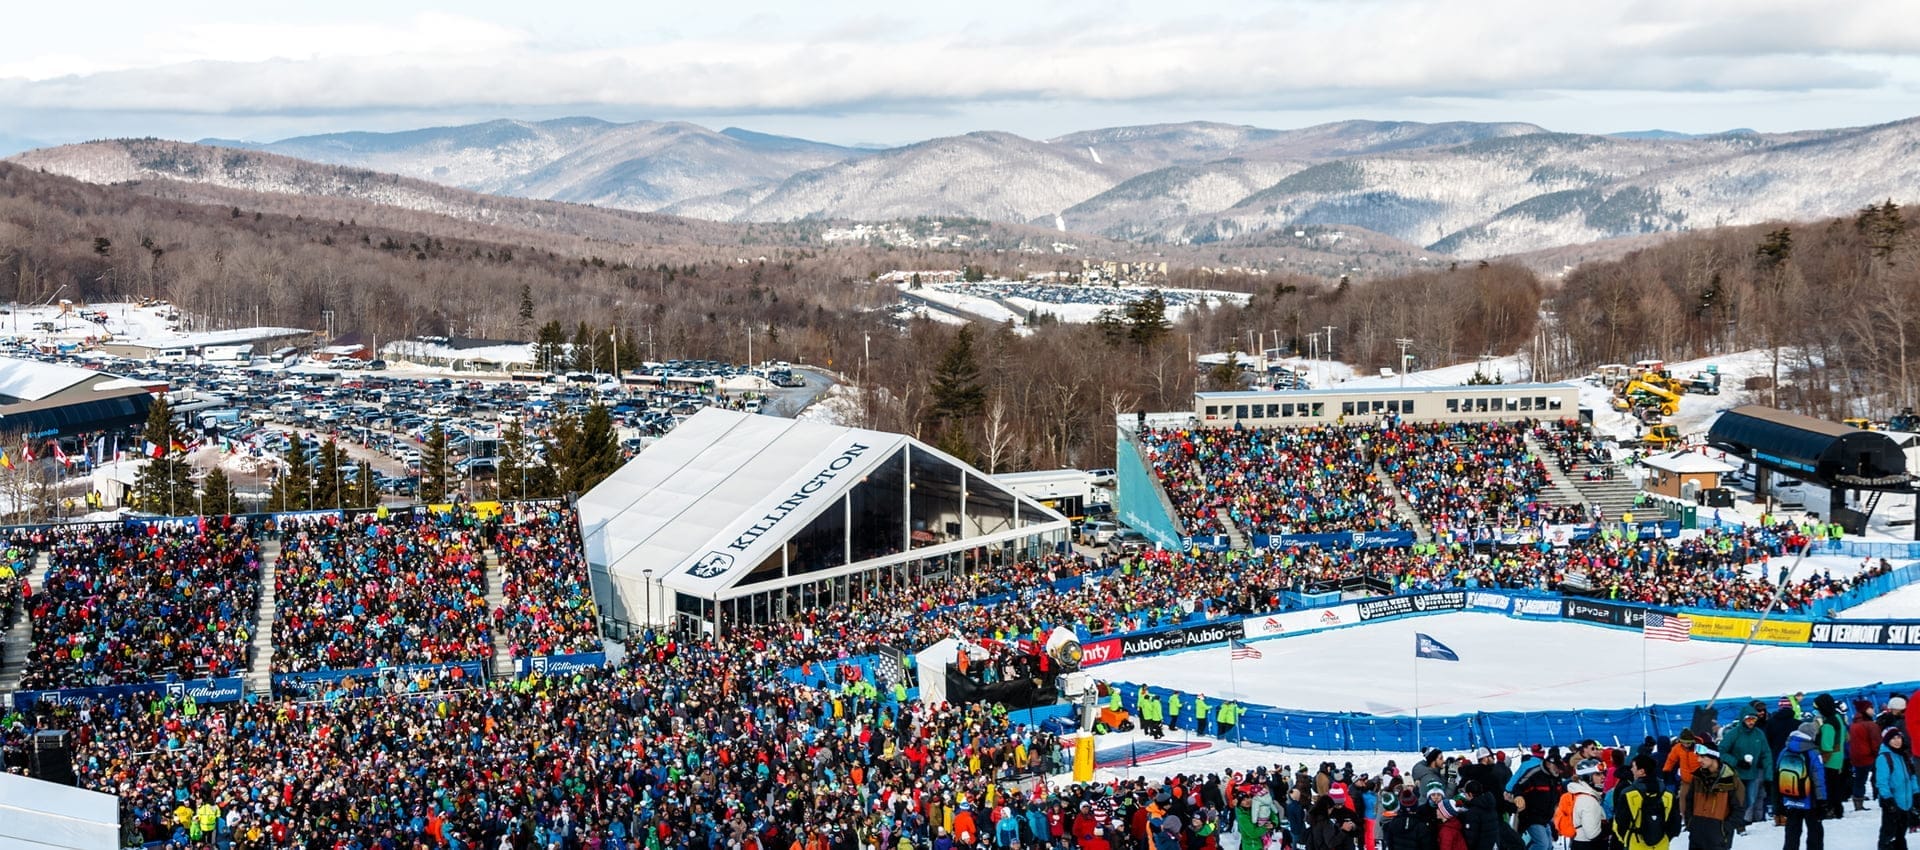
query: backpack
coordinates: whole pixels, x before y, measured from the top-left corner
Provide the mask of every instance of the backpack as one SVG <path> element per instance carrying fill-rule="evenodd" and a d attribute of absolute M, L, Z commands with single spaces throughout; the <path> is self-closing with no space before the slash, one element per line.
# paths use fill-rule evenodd
<path fill-rule="evenodd" d="M 1576 836 L 1577 832 L 1574 819 L 1574 806 L 1576 795 L 1570 793 L 1562 796 L 1553 815 L 1552 824 L 1555 834 L 1561 837 L 1572 838 Z"/>
<path fill-rule="evenodd" d="M 1497 850 L 1528 850 L 1527 842 L 1516 829 L 1504 820 L 1497 821 L 1498 829 Z"/>
<path fill-rule="evenodd" d="M 1788 750 L 1778 756 L 1775 782 L 1784 807 L 1803 810 L 1810 809 L 1816 792 L 1808 752 Z"/>
<path fill-rule="evenodd" d="M 1670 795 L 1663 791 L 1657 791 L 1650 795 L 1641 789 L 1641 803 L 1636 831 L 1642 842 L 1650 846 L 1656 846 L 1669 839 L 1678 836 L 1681 826 L 1681 818 L 1669 817 L 1667 801 Z"/>

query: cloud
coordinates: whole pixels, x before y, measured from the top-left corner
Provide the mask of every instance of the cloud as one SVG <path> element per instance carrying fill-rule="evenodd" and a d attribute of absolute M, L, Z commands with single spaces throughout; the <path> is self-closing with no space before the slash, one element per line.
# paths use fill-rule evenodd
<path fill-rule="evenodd" d="M 995 102 L 1264 104 L 1337 100 L 1375 102 L 1438 97 L 1524 97 L 1541 93 L 1870 90 L 1889 85 L 1888 62 L 1911 63 L 1920 50 L 1920 26 L 1902 1 L 1861 0 L 1845 8 L 1786 0 L 1698 0 L 1565 4 L 1495 0 L 1479 3 L 1379 0 L 1367 3 L 1293 3 L 1235 17 L 1201 2 L 1191 15 L 1161 21 L 1129 13 L 1096 18 L 1081 11 L 1029 23 L 908 28 L 884 19 L 851 15 L 787 33 L 756 18 L 749 38 L 707 34 L 697 38 L 583 48 L 550 46 L 535 32 L 461 16 L 421 14 L 394 24 L 337 23 L 316 27 L 266 23 L 205 23 L 165 33 L 111 61 L 55 53 L 0 64 L 0 109 L 251 115 L 557 106 L 614 107 L 684 114 L 863 111 L 884 105 L 922 109 Z"/>

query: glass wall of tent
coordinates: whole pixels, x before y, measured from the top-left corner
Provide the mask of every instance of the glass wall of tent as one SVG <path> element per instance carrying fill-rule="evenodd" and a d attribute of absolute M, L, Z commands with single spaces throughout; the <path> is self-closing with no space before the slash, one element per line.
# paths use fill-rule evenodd
<path fill-rule="evenodd" d="M 938 602 L 943 586 L 984 569 L 1052 553 L 1066 537 L 1066 530 L 1056 530 L 925 558 L 907 557 L 848 574 L 757 590 L 745 583 L 728 592 L 730 597 L 717 600 L 723 631 L 727 623 L 764 623 L 787 619 L 807 611 L 843 607 L 907 589 L 925 590 L 924 599 Z M 688 625 L 707 626 L 715 609 L 715 601 L 678 593 L 676 611 Z"/>

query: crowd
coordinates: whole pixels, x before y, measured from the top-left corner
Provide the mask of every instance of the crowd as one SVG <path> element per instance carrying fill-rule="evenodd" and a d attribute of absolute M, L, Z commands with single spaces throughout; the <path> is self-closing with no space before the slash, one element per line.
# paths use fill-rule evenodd
<path fill-rule="evenodd" d="M 1227 429 L 1144 429 L 1138 436 L 1147 460 L 1160 479 L 1189 535 L 1226 534 L 1231 526 L 1259 534 L 1298 534 L 1391 529 L 1400 525 L 1393 512 L 1393 498 L 1374 470 L 1376 429 L 1363 426 L 1321 426 L 1305 428 L 1235 428 Z"/>
<path fill-rule="evenodd" d="M 273 673 L 486 659 L 492 657 L 491 625 L 486 602 L 487 580 L 478 519 L 466 511 L 380 519 L 368 514 L 356 518 L 324 517 L 312 526 L 286 529 L 276 570 Z"/>
<path fill-rule="evenodd" d="M 576 513 L 570 506 L 527 507 L 515 522 L 501 523 L 491 535 L 492 546 L 502 561 L 504 608 L 495 611 L 496 628 L 504 629 L 513 658 L 600 651 L 601 643 L 588 569 L 581 547 Z"/>
<path fill-rule="evenodd" d="M 16 531 L 5 543 L 5 553 L 0 555 L 0 632 L 11 628 L 17 617 L 23 615 L 21 602 L 30 594 L 28 575 L 32 570 L 39 548 L 32 536 L 24 532 Z"/>
<path fill-rule="evenodd" d="M 1543 505 L 1535 499 L 1549 479 L 1546 469 L 1525 441 L 1526 426 L 1501 423 L 1394 423 L 1380 431 L 1375 442 L 1381 465 L 1437 538 L 1448 540 L 1496 540 L 1500 529 L 1535 525 L 1558 518 L 1558 514 L 1542 516 Z"/>
<path fill-rule="evenodd" d="M 151 681 L 170 675 L 193 678 L 233 675 L 246 667 L 259 594 L 260 554 L 253 530 L 244 519 L 223 518 L 139 526 L 107 525 L 64 528 L 43 532 L 49 567 L 26 605 L 33 622 L 33 641 L 21 686 L 27 688 L 79 687 Z"/>

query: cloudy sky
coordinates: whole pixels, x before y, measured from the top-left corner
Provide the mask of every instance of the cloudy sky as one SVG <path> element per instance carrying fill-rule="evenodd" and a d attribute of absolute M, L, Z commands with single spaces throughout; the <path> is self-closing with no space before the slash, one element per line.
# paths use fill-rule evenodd
<path fill-rule="evenodd" d="M 1878 123 L 1920 114 L 1920 10 L 1912 0 L 1596 0 L 1567 4 L 1522 0 L 983 0 L 937 3 L 812 0 L 808 2 L 484 0 L 438 5 L 391 0 L 266 3 L 221 0 L 20 3 L 8 11 L 8 49 L 0 53 L 0 148 L 113 136 L 271 138 L 341 130 L 391 130 L 505 117 L 673 118 L 851 143 L 896 143 L 982 128 L 1042 137 L 1102 126 L 1202 119 L 1284 128 L 1346 118 L 1531 121 L 1558 130 L 1600 132 L 1652 128 L 1705 132 L 1741 127 L 1770 131 Z"/>

